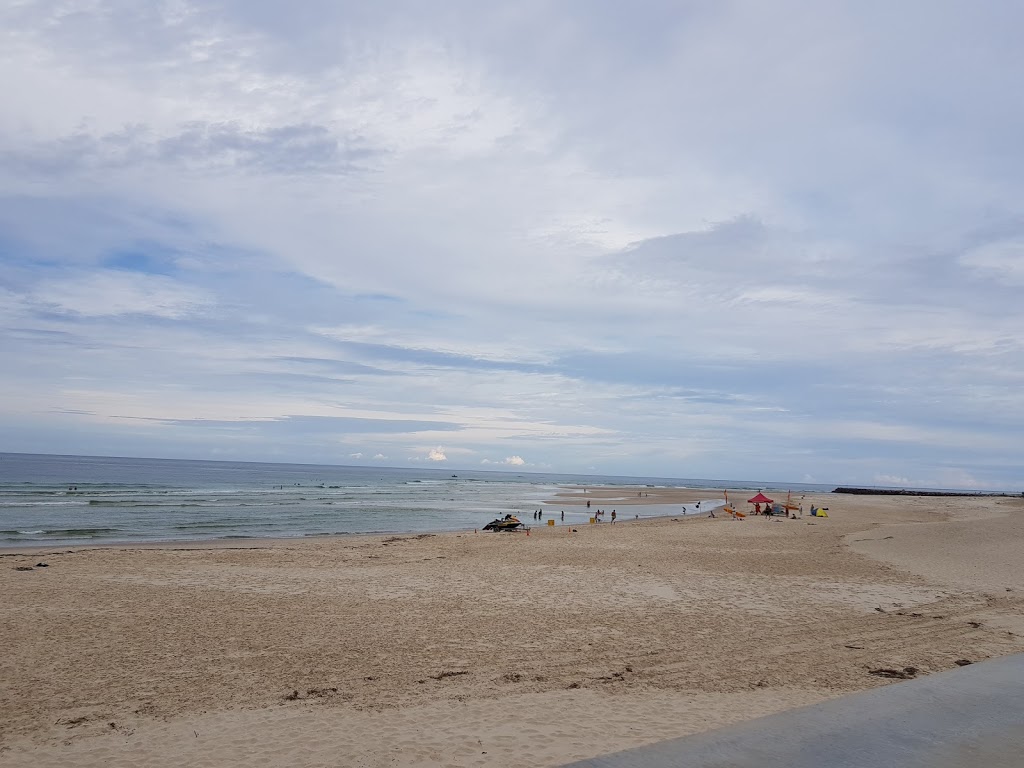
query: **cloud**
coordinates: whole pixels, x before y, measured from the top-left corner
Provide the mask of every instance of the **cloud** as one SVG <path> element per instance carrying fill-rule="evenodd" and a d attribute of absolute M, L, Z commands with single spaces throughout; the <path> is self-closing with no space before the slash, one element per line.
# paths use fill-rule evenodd
<path fill-rule="evenodd" d="M 913 483 L 908 478 L 891 475 L 881 474 L 874 477 L 874 484 L 883 487 L 898 487 L 900 488 L 913 487 Z"/>
<path fill-rule="evenodd" d="M 518 455 L 513 455 L 499 461 L 486 459 L 481 460 L 481 464 L 490 465 L 517 466 L 517 467 L 524 466 L 528 466 L 526 461 Z"/>
<path fill-rule="evenodd" d="M 363 453 L 359 452 L 356 453 L 353 453 L 349 454 L 350 459 L 351 458 L 358 459 L 362 459 L 363 457 Z"/>
<path fill-rule="evenodd" d="M 126 315 L 145 315 L 174 320 L 207 311 L 214 305 L 214 301 L 205 290 L 192 287 L 167 277 L 110 270 L 106 270 L 76 277 L 67 277 L 42 283 L 32 294 L 32 300 L 40 307 L 52 311 L 93 318 Z"/>
<path fill-rule="evenodd" d="M 195 121 L 175 127 L 171 132 L 161 135 L 145 125 L 131 125 L 112 133 L 97 135 L 80 132 L 0 155 L 4 162 L 19 172 L 48 175 L 143 167 L 163 164 L 179 170 L 216 171 L 236 170 L 272 174 L 345 174 L 367 169 L 366 163 L 381 153 L 363 145 L 359 136 L 336 136 L 330 128 L 321 125 L 297 124 L 263 127 L 245 127 L 238 122 L 208 123 Z"/>
<path fill-rule="evenodd" d="M 380 461 L 387 460 L 388 457 L 380 453 L 377 453 L 371 458 L 376 461 Z"/>
<path fill-rule="evenodd" d="M 1010 240 L 988 243 L 971 249 L 960 257 L 960 263 L 976 272 L 979 276 L 989 278 L 1009 286 L 1017 286 L 1024 285 L 1024 237 Z"/>
<path fill-rule="evenodd" d="M 440 446 L 430 449 L 427 455 L 427 460 L 435 462 L 440 462 L 447 461 L 447 457 L 442 447 Z"/>

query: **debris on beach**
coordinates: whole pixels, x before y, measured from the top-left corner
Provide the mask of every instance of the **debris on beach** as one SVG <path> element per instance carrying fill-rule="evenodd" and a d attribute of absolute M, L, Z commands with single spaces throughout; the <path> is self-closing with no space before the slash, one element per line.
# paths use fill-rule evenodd
<path fill-rule="evenodd" d="M 919 670 L 911 665 L 902 669 L 886 668 L 880 668 L 869 670 L 869 674 L 887 678 L 900 679 L 911 679 L 915 678 Z"/>
<path fill-rule="evenodd" d="M 15 565 L 14 570 L 19 571 L 30 571 L 34 570 L 34 568 L 30 566 L 16 566 Z"/>
<path fill-rule="evenodd" d="M 967 659 L 957 659 L 954 663 L 958 666 L 966 666 L 972 664 L 973 662 Z"/>
<path fill-rule="evenodd" d="M 419 534 L 412 536 L 393 536 L 386 538 L 381 541 L 381 546 L 386 546 L 392 543 L 407 541 L 419 540 L 433 537 L 435 534 Z"/>
<path fill-rule="evenodd" d="M 294 689 L 289 693 L 283 696 L 283 701 L 291 701 L 320 698 L 327 698 L 337 695 L 339 691 L 338 687 L 310 688 L 303 694 L 298 689 Z"/>
<path fill-rule="evenodd" d="M 93 719 L 93 718 L 87 715 L 83 715 L 75 718 L 63 719 L 65 718 L 58 718 L 54 725 L 62 725 L 69 728 L 74 728 Z"/>
<path fill-rule="evenodd" d="M 439 680 L 446 678 L 470 674 L 468 670 L 448 670 L 440 672 L 438 675 L 432 675 L 430 679 Z"/>

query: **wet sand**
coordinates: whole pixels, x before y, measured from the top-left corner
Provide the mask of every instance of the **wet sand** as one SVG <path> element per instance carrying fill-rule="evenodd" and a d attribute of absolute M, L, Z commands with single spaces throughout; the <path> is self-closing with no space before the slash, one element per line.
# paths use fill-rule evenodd
<path fill-rule="evenodd" d="M 692 733 L 894 682 L 872 670 L 915 668 L 919 677 L 975 661 L 1024 651 L 1024 569 L 1015 567 L 1024 551 L 1024 503 L 1015 498 L 946 499 L 817 495 L 804 500 L 830 507 L 827 520 L 669 518 L 578 526 L 537 526 L 526 534 L 463 533 L 50 551 L 0 556 L 0 643 L 0 765 L 369 765 L 555 765 Z M 565 490 L 555 505 L 595 500 L 627 517 L 633 489 Z M 679 504 L 718 494 L 646 489 L 640 503 Z"/>

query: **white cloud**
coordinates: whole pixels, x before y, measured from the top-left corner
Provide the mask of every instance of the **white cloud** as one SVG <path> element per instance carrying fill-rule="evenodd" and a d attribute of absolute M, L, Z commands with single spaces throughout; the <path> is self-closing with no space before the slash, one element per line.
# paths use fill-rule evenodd
<path fill-rule="evenodd" d="M 997 280 L 1011 286 L 1024 285 L 1024 239 L 1014 239 L 984 245 L 970 250 L 960 257 L 959 262 L 976 271 L 979 275 Z"/>
<path fill-rule="evenodd" d="M 386 460 L 388 457 L 380 453 L 376 453 L 372 458 L 373 460 L 378 461 Z"/>
<path fill-rule="evenodd" d="M 939 470 L 936 478 L 927 484 L 929 486 L 935 486 L 953 489 L 982 490 L 986 487 L 985 483 L 977 478 L 972 472 L 959 468 L 944 468 Z"/>
<path fill-rule="evenodd" d="M 362 459 L 363 457 L 363 453 L 359 452 L 349 454 L 350 459 L 351 458 L 358 459 Z"/>
<path fill-rule="evenodd" d="M 438 447 L 430 449 L 426 457 L 428 461 L 440 462 L 447 461 L 447 457 L 442 446 L 438 446 Z"/>
<path fill-rule="evenodd" d="M 137 314 L 170 319 L 179 319 L 208 310 L 215 302 L 204 290 L 198 290 L 162 275 L 142 274 L 107 270 L 74 278 L 65 278 L 44 282 L 34 291 L 33 298 L 39 304 L 59 311 L 86 317 L 108 317 Z"/>
<path fill-rule="evenodd" d="M 481 464 L 488 465 L 515 466 L 527 466 L 527 462 L 518 455 L 514 455 L 501 460 L 495 460 L 485 459 L 481 460 Z"/>
<path fill-rule="evenodd" d="M 874 477 L 874 484 L 879 486 L 900 487 L 900 488 L 913 487 L 913 483 L 909 479 L 905 477 L 887 474 L 879 474 Z"/>

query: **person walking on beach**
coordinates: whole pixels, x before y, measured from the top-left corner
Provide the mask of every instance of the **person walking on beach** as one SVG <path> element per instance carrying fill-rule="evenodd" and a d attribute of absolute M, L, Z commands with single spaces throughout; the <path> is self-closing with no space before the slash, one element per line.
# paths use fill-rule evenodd
<path fill-rule="evenodd" d="M 616 511 L 613 509 L 611 513 L 611 523 L 614 524 L 616 520 Z"/>
<path fill-rule="evenodd" d="M 564 522 L 564 510 L 562 510 L 561 513 L 561 521 Z"/>

